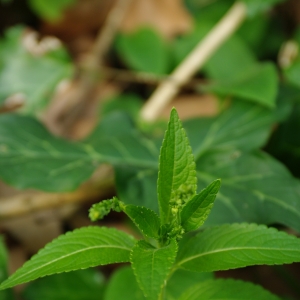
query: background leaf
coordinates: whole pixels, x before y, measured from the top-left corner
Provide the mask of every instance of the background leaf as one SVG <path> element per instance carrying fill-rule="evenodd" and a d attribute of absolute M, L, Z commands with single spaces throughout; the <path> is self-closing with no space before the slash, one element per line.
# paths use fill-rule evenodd
<path fill-rule="evenodd" d="M 270 63 L 263 64 L 259 64 L 255 65 L 240 76 L 231 80 L 230 78 L 223 80 L 214 82 L 199 88 L 206 92 L 212 92 L 222 96 L 235 96 L 247 100 L 256 102 L 264 105 L 267 107 L 274 107 L 277 93 L 278 79 L 277 73 L 276 69 L 274 65 Z"/>
<path fill-rule="evenodd" d="M 158 150 L 148 145 L 146 141 L 135 131 L 127 131 L 129 125 L 125 123 L 124 132 L 119 131 L 114 138 L 113 130 L 116 126 L 114 122 L 119 119 L 118 129 L 126 122 L 119 114 L 117 119 L 114 115 L 110 116 L 112 122 L 104 121 L 86 141 L 74 143 L 68 142 L 53 136 L 36 120 L 29 117 L 14 115 L 4 115 L 0 117 L 0 162 L 1 166 L 0 173 L 1 178 L 6 182 L 18 188 L 36 188 L 47 191 L 69 191 L 77 188 L 79 184 L 88 179 L 99 164 L 103 162 L 120 165 L 147 166 L 157 167 L 157 162 Z M 126 131 L 125 135 L 119 136 Z"/>
<path fill-rule="evenodd" d="M 45 107 L 51 97 L 56 86 L 62 79 L 70 77 L 73 71 L 70 58 L 66 51 L 61 47 L 55 50 L 46 53 L 42 55 L 33 55 L 22 45 L 21 40 L 24 28 L 20 26 L 11 28 L 7 31 L 4 39 L 0 40 L 0 104 L 4 103 L 5 99 L 15 94 L 21 94 L 25 101 L 21 110 L 28 114 L 33 114 Z"/>
<path fill-rule="evenodd" d="M 134 244 L 134 239 L 126 233 L 114 229 L 95 227 L 85 227 L 65 234 L 54 240 L 41 250 L 5 281 L 0 285 L 0 289 L 4 289 L 48 275 L 65 272 L 102 265 L 120 262 L 128 262 L 130 252 Z"/>
<path fill-rule="evenodd" d="M 219 151 L 208 153 L 197 161 L 197 168 L 198 184 L 199 188 L 203 188 L 215 178 L 222 178 L 222 190 L 219 192 L 213 209 L 205 224 L 206 226 L 216 224 L 239 222 L 255 222 L 261 224 L 269 224 L 280 223 L 300 231 L 299 221 L 300 213 L 300 185 L 298 180 L 293 178 L 284 165 L 265 153 L 260 151 L 249 153 L 234 151 Z"/>
<path fill-rule="evenodd" d="M 31 7 L 38 15 L 47 20 L 54 21 L 58 19 L 62 16 L 63 10 L 75 2 L 75 0 L 52 0 L 51 2 L 44 0 L 29 0 L 29 3 Z"/>
<path fill-rule="evenodd" d="M 140 300 L 144 300 L 146 299 L 136 280 L 135 276 L 131 267 L 127 266 L 123 267 L 117 269 L 113 274 L 108 283 L 107 288 L 105 292 L 104 300 L 118 300 L 123 299 Z"/>
<path fill-rule="evenodd" d="M 138 71 L 142 71 L 157 74 L 167 74 L 170 68 L 170 56 L 168 48 L 166 44 L 163 40 L 159 33 L 154 30 L 150 28 L 141 28 L 133 33 L 119 35 L 119 36 L 116 42 L 116 49 L 119 55 L 124 62 L 131 68 Z"/>
<path fill-rule="evenodd" d="M 156 300 L 161 293 L 163 288 L 166 283 L 166 280 L 170 270 L 175 260 L 177 249 L 177 243 L 175 240 L 171 240 L 169 245 L 161 248 L 155 248 L 149 244 L 142 240 L 135 245 L 132 251 L 131 256 L 131 261 L 135 276 L 147 299 Z"/>
<path fill-rule="evenodd" d="M 179 300 L 217 300 L 221 299 L 240 300 L 240 299 L 247 300 L 251 300 L 255 299 L 260 300 L 277 300 L 281 299 L 272 294 L 268 291 L 257 285 L 252 284 L 252 283 L 229 279 L 226 280 L 222 279 L 216 280 L 210 280 L 202 282 L 192 287 L 188 290 L 183 293 Z"/>
<path fill-rule="evenodd" d="M 64 273 L 53 275 L 39 279 L 27 286 L 22 294 L 25 300 L 67 300 L 98 300 L 103 298 L 105 284 L 103 275 L 95 270 L 91 269 L 86 269 L 84 270 L 80 270 L 69 273 Z"/>
<path fill-rule="evenodd" d="M 109 281 L 105 294 L 104 300 L 118 300 L 123 299 L 142 300 L 147 299 L 144 295 L 137 282 L 131 267 L 127 266 L 116 269 Z M 200 282 L 214 278 L 213 277 L 213 273 L 200 273 L 192 272 L 185 270 L 176 270 L 168 280 L 165 292 L 165 298 L 169 300 L 173 300 L 178 299 L 178 296 L 185 290 Z"/>
<path fill-rule="evenodd" d="M 243 0 L 247 6 L 247 11 L 249 16 L 251 17 L 257 14 L 264 12 L 269 9 L 276 4 L 281 3 L 279 2 L 283 2 L 286 0 L 267 0 L 263 1 L 257 0 Z"/>
<path fill-rule="evenodd" d="M 176 261 L 176 268 L 183 268 L 191 271 L 204 272 L 211 272 L 219 270 L 225 270 L 260 264 L 270 265 L 291 263 L 300 261 L 300 240 L 295 237 L 279 231 L 273 228 L 268 228 L 262 225 L 248 224 L 242 224 L 224 225 L 222 226 L 209 228 L 202 232 L 195 233 L 184 238 L 180 241 L 178 255 Z"/>
<path fill-rule="evenodd" d="M 179 298 L 177 297 L 183 293 L 183 291 L 184 291 L 193 286 L 200 283 L 201 282 L 212 279 L 214 277 L 213 273 L 204 273 L 191 272 L 187 270 L 179 269 L 174 272 L 169 280 L 168 279 L 166 290 L 166 299 L 170 300 L 174 300 Z"/>

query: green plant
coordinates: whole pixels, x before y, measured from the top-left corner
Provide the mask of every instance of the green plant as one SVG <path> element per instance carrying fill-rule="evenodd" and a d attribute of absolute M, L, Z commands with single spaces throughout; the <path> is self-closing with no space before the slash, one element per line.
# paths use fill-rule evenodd
<path fill-rule="evenodd" d="M 138 299 L 201 299 L 220 299 L 221 297 L 233 299 L 279 299 L 260 287 L 247 282 L 228 280 L 199 280 L 196 284 L 183 283 L 176 297 L 172 297 L 172 281 L 180 280 L 180 272 L 212 272 L 259 264 L 282 264 L 300 261 L 300 240 L 283 232 L 261 225 L 243 223 L 209 227 L 203 230 L 199 230 L 210 212 L 220 187 L 220 180 L 216 180 L 198 194 L 196 193 L 197 181 L 194 158 L 187 138 L 175 109 L 171 113 L 170 120 L 161 149 L 159 163 L 159 172 L 157 186 L 159 210 L 159 216 L 149 208 L 126 204 L 115 198 L 93 205 L 90 211 L 90 218 L 94 221 L 102 218 L 112 210 L 119 212 L 123 211 L 133 222 L 143 235 L 144 239 L 138 240 L 121 231 L 111 228 L 90 226 L 67 233 L 50 243 L 14 274 L 1 284 L 0 288 L 4 289 L 48 275 L 101 265 L 125 262 L 130 262 L 137 283 L 130 284 L 135 291 L 132 297 Z M 133 275 L 127 268 L 113 284 L 122 284 L 123 274 Z M 106 299 L 114 299 L 112 295 L 107 292 Z M 119 288 L 120 298 L 123 292 Z"/>

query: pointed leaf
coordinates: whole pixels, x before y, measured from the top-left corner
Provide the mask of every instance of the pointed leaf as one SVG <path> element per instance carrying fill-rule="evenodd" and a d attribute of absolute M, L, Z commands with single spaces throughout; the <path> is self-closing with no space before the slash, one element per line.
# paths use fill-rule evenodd
<path fill-rule="evenodd" d="M 253 224 L 234 224 L 209 228 L 204 231 L 187 237 L 182 239 L 179 245 L 179 250 L 177 260 L 177 267 L 199 272 L 211 272 L 219 270 L 225 270 L 260 264 L 272 265 L 277 264 L 286 264 L 296 262 L 300 262 L 300 240 L 293 236 L 289 235 L 284 232 L 280 232 L 273 228 L 267 228 L 266 226 Z"/>
<path fill-rule="evenodd" d="M 4 289 L 10 287 L 23 283 L 48 275 L 96 266 L 101 265 L 123 262 L 128 262 L 131 249 L 134 245 L 134 239 L 126 233 L 114 229 L 95 227 L 85 227 L 65 234 L 54 240 L 36 254 L 17 271 L 0 285 L 0 289 Z"/>
<path fill-rule="evenodd" d="M 182 295 L 178 300 L 218 300 L 222 299 L 231 300 L 254 300 L 280 300 L 280 298 L 272 294 L 268 291 L 263 289 L 262 287 L 249 282 L 245 282 L 238 280 L 226 279 L 228 280 L 221 279 L 216 280 L 210 280 L 199 283 L 186 291 Z"/>
<path fill-rule="evenodd" d="M 166 282 L 167 277 L 174 262 L 177 251 L 177 243 L 175 240 L 171 240 L 170 244 L 162 248 L 155 248 L 151 245 L 142 240 L 135 245 L 132 251 L 131 256 L 131 261 L 133 270 L 137 280 L 147 299 L 156 300 L 161 293 L 162 289 Z"/>
<path fill-rule="evenodd" d="M 181 212 L 181 224 L 183 228 L 184 228 L 186 232 L 198 229 L 204 223 L 208 216 L 212 208 L 217 194 L 220 188 L 221 182 L 220 180 L 216 180 L 198 194 L 193 197 L 183 208 Z"/>
<path fill-rule="evenodd" d="M 159 235 L 160 223 L 160 219 L 158 215 L 153 211 L 145 207 L 138 206 L 132 205 L 126 205 L 124 209 L 124 211 L 144 235 L 151 238 L 158 239 Z"/>
<path fill-rule="evenodd" d="M 161 148 L 159 164 L 158 187 L 158 198 L 160 214 L 162 224 L 169 223 L 172 217 L 170 206 L 170 202 L 180 199 L 180 193 L 184 190 L 188 190 L 192 197 L 196 190 L 196 181 L 195 164 L 193 154 L 184 130 L 182 127 L 181 122 L 175 109 L 172 109 L 168 126 L 163 143 Z"/>

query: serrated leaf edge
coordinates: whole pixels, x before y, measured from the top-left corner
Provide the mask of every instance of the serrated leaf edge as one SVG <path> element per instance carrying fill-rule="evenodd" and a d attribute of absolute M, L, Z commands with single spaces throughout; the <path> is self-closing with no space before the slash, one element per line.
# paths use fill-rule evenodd
<path fill-rule="evenodd" d="M 26 267 L 37 257 L 43 252 L 51 247 L 52 244 L 75 232 L 79 232 L 80 231 L 85 230 L 88 228 L 95 228 L 104 229 L 110 231 L 121 232 L 122 234 L 126 234 L 130 239 L 135 240 L 132 236 L 124 232 L 118 230 L 114 228 L 103 227 L 93 226 L 86 226 L 88 227 L 79 228 L 72 231 L 67 232 L 63 235 L 61 235 L 46 245 L 30 258 L 30 260 L 26 261 L 21 268 L 20 268 L 13 274 L 10 276 L 15 276 L 22 271 L 22 269 Z M 53 263 L 53 260 L 52 261 L 47 263 L 47 264 L 40 265 L 36 268 L 32 270 L 31 270 L 22 276 L 18 277 L 18 279 L 28 275 L 29 274 L 42 268 L 43 267 Z M 0 285 L 0 290 L 1 290 L 14 286 L 13 282 L 7 286 L 3 285 L 5 282 L 10 280 L 10 277 L 3 281 Z M 53 273 L 54 274 L 64 273 L 77 270 L 77 267 L 72 270 Z M 130 251 L 133 249 L 131 248 L 119 247 L 115 247 L 113 248 L 118 248 Z M 43 276 L 39 276 L 39 278 L 43 278 L 50 275 L 41 275 Z M 127 262 L 127 260 L 125 261 L 116 261 L 113 263 L 126 262 Z M 95 248 L 99 248 L 99 246 L 94 246 L 89 248 L 90 249 Z M 75 253 L 74 251 L 71 255 L 82 252 L 78 251 Z M 65 255 L 64 258 L 68 256 L 70 255 Z M 58 261 L 59 259 L 55 260 L 54 261 Z M 96 266 L 99 264 L 95 265 Z"/>

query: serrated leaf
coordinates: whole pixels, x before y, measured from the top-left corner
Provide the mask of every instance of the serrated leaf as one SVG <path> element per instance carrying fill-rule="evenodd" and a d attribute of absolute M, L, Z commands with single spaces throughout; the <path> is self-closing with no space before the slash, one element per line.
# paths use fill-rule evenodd
<path fill-rule="evenodd" d="M 156 300 L 161 293 L 163 288 L 165 285 L 167 277 L 174 262 L 177 251 L 177 243 L 175 240 L 171 240 L 169 245 L 161 248 L 154 248 L 153 246 L 142 240 L 141 239 L 134 247 L 131 253 L 131 261 L 133 270 L 137 280 L 147 299 Z"/>
<path fill-rule="evenodd" d="M 22 294 L 22 299 L 29 300 L 67 300 L 97 300 L 101 299 L 104 293 L 105 283 L 105 279 L 103 275 L 95 270 L 91 269 L 86 269 L 84 270 L 78 270 L 73 272 L 57 274 L 41 278 L 30 284 L 26 287 Z"/>
<path fill-rule="evenodd" d="M 111 228 L 99 227 L 87 227 L 78 229 L 61 236 L 54 240 L 41 250 L 5 281 L 0 285 L 0 289 L 4 289 L 42 277 L 48 275 L 65 272 L 102 265 L 123 262 L 128 262 L 131 249 L 134 245 L 134 239 L 126 233 Z"/>
<path fill-rule="evenodd" d="M 275 67 L 272 63 L 267 63 L 263 64 L 255 64 L 252 68 L 248 69 L 241 75 L 237 78 L 231 79 L 224 79 L 220 81 L 213 82 L 207 85 L 203 86 L 202 90 L 206 92 L 212 92 L 222 96 L 235 96 L 246 100 L 253 101 L 271 108 L 275 106 L 275 102 L 277 94 L 278 86 L 278 78 L 277 71 Z"/>
<path fill-rule="evenodd" d="M 152 210 L 145 207 L 132 205 L 126 205 L 124 209 L 124 211 L 130 218 L 142 233 L 147 237 L 158 239 L 159 235 L 160 223 L 160 219 L 158 215 L 153 211 Z"/>
<path fill-rule="evenodd" d="M 245 282 L 238 280 L 226 279 L 228 280 L 221 279 L 216 280 L 210 280 L 202 282 L 192 287 L 183 293 L 183 295 L 177 300 L 217 300 L 221 299 L 232 300 L 254 300 L 252 299 L 261 300 L 279 300 L 280 298 L 272 294 L 268 291 L 263 289 L 262 287 L 249 282 Z"/>
<path fill-rule="evenodd" d="M 169 223 L 172 217 L 170 205 L 172 201 L 176 201 L 181 196 L 179 195 L 181 189 L 188 189 L 191 196 L 195 193 L 196 187 L 195 164 L 193 154 L 184 130 L 183 129 L 177 113 L 175 109 L 172 109 L 168 126 L 161 149 L 159 163 L 159 170 L 157 187 L 159 208 L 162 224 Z"/>
<path fill-rule="evenodd" d="M 178 254 L 176 264 L 176 268 L 183 268 L 191 271 L 204 272 L 209 272 L 239 268 L 247 266 L 263 264 L 267 265 L 282 264 L 286 264 L 300 261 L 300 240 L 295 237 L 279 231 L 273 228 L 268 228 L 264 225 L 248 224 L 242 224 L 224 225 L 222 226 L 209 228 L 199 233 L 188 236 L 180 241 Z"/>
<path fill-rule="evenodd" d="M 181 212 L 181 224 L 183 228 L 184 228 L 186 232 L 198 229 L 202 225 L 203 225 L 209 214 L 211 210 L 217 194 L 220 188 L 221 182 L 220 180 L 217 180 L 212 183 L 206 188 L 201 191 L 200 194 L 195 195 L 183 208 Z"/>
<path fill-rule="evenodd" d="M 135 70 L 157 74 L 168 74 L 170 67 L 170 59 L 169 50 L 166 44 L 161 36 L 154 30 L 150 28 L 141 28 L 136 31 L 132 33 L 122 34 L 119 35 L 116 42 L 116 49 L 119 55 L 124 62 L 131 68 Z"/>

